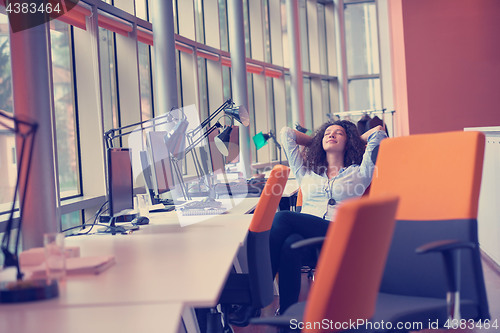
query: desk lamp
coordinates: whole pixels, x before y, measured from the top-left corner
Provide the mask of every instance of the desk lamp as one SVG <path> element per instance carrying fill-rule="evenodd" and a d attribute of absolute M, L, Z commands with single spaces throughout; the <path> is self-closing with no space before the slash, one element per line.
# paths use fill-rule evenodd
<path fill-rule="evenodd" d="M 214 141 L 216 146 L 221 153 L 222 155 L 227 156 L 229 155 L 229 151 L 228 147 L 232 130 L 232 126 L 226 126 L 222 132 L 218 135 L 215 137 Z"/>
<path fill-rule="evenodd" d="M 245 107 L 241 105 L 236 107 L 231 99 L 228 99 L 211 114 L 198 126 L 190 132 L 188 133 L 190 137 L 194 137 L 197 134 L 204 128 L 219 114 L 223 111 L 225 115 L 229 116 L 231 119 L 235 119 L 246 127 L 250 125 L 250 120 L 248 112 Z"/>
<path fill-rule="evenodd" d="M 26 193 L 29 182 L 30 168 L 32 160 L 34 141 L 34 137 L 37 130 L 38 124 L 16 118 L 4 111 L 0 110 L 0 126 L 5 128 L 22 140 L 17 140 L 17 144 L 20 144 L 20 151 L 19 158 L 17 162 L 17 175 L 11 207 L 6 227 L 1 244 L 1 249 L 4 256 L 4 269 L 8 267 L 15 267 L 17 271 L 16 276 L 17 281 L 0 282 L 0 303 L 14 303 L 48 299 L 53 298 L 58 296 L 58 286 L 57 281 L 37 280 L 23 280 L 23 274 L 20 269 L 18 253 L 22 224 L 24 213 Z M 18 221 L 18 228 L 13 251 L 9 249 L 14 227 L 14 217 L 16 201 L 18 192 L 19 192 L 20 215 Z M 25 182 L 22 190 L 20 187 L 20 179 L 25 176 Z"/>
<path fill-rule="evenodd" d="M 177 109 L 173 108 L 166 114 L 156 117 L 132 124 L 116 128 L 110 129 L 104 133 L 104 137 L 106 144 L 106 148 L 113 148 L 113 140 L 130 134 L 137 131 L 136 127 L 140 126 L 142 130 L 150 128 L 157 126 L 164 125 L 171 123 L 174 121 L 182 122 L 186 122 L 186 116 L 182 113 L 182 118 L 178 119 L 173 115 L 173 111 Z"/>
<path fill-rule="evenodd" d="M 234 119 L 235 119 L 246 127 L 250 125 L 250 121 L 248 112 L 245 107 L 241 105 L 241 106 L 232 107 L 224 110 L 226 115 L 230 116 L 231 120 L 231 124 L 225 127 L 223 131 L 214 139 L 215 143 L 218 149 L 224 156 L 228 156 L 229 152 L 228 147 L 232 130 L 232 125 L 234 125 Z"/>
<path fill-rule="evenodd" d="M 235 106 L 233 100 L 228 99 L 216 110 L 197 127 L 191 131 L 187 133 L 188 140 L 191 144 L 186 148 L 185 153 L 190 151 L 211 133 L 218 128 L 222 127 L 219 120 L 225 116 L 231 118 L 231 124 L 225 127 L 221 133 L 214 140 L 218 149 L 224 156 L 228 156 L 228 143 L 234 120 L 236 120 L 246 127 L 250 125 L 250 120 L 248 112 L 243 105 Z M 224 110 L 224 115 L 220 117 L 214 125 L 208 128 L 206 132 L 193 142 L 192 138 L 196 135 L 214 119 L 214 118 Z"/>
<path fill-rule="evenodd" d="M 276 146 L 279 150 L 279 157 L 280 165 L 282 162 L 282 156 L 281 154 L 282 148 L 278 141 L 277 140 L 272 130 L 268 132 L 270 133 L 263 134 L 261 131 L 252 138 L 257 149 L 258 150 L 265 146 L 270 138 L 271 139 L 272 139 Z"/>
<path fill-rule="evenodd" d="M 104 134 L 107 149 L 114 147 L 113 140 L 130 134 L 138 131 L 137 127 L 140 127 L 140 131 L 147 129 L 176 122 L 175 126 L 165 135 L 164 141 L 170 153 L 170 157 L 172 161 L 177 178 L 181 181 L 183 194 L 185 191 L 182 176 L 179 166 L 177 165 L 177 161 L 183 157 L 185 144 L 186 132 L 189 123 L 182 109 L 172 108 L 168 113 L 160 116 L 132 124 L 108 130 Z M 180 111 L 179 115 L 173 114 L 176 110 Z"/>
<path fill-rule="evenodd" d="M 222 128 L 220 121 L 223 117 L 229 117 L 231 121 L 231 124 L 225 127 L 221 133 L 214 139 L 215 145 L 222 155 L 228 156 L 228 147 L 232 126 L 236 120 L 246 127 L 250 125 L 250 120 L 248 112 L 244 106 L 235 106 L 232 100 L 228 99 L 211 114 L 198 126 L 194 129 L 186 134 L 189 143 L 184 152 L 186 154 L 190 152 L 192 153 L 196 171 L 200 180 L 202 175 L 201 170 L 203 169 L 200 164 L 199 160 L 194 150 L 195 147 L 199 144 L 213 132 L 217 129 Z M 201 135 L 195 140 L 192 139 L 197 135 L 218 116 L 222 111 L 224 113 L 220 118 Z"/>

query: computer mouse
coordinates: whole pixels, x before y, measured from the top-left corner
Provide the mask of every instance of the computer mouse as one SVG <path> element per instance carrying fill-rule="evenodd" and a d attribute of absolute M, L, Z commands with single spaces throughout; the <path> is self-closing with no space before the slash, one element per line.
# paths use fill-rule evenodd
<path fill-rule="evenodd" d="M 144 225 L 149 224 L 149 218 L 148 218 L 144 216 L 139 216 L 134 219 L 133 224 L 138 225 Z"/>

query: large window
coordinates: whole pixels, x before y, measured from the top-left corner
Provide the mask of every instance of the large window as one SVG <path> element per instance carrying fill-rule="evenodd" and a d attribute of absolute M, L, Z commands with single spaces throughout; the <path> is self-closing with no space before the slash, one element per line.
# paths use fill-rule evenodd
<path fill-rule="evenodd" d="M 324 74 L 328 74 L 328 62 L 327 47 L 328 43 L 326 31 L 326 27 L 325 4 L 319 4 L 318 2 L 317 6 L 318 28 L 318 45 L 319 61 L 320 73 Z"/>
<path fill-rule="evenodd" d="M 10 55 L 9 32 L 9 28 L 8 19 L 6 15 L 0 13 L 0 109 L 9 112 L 13 112 L 11 74 Z"/>
<path fill-rule="evenodd" d="M 242 0 L 243 2 L 243 7 L 244 23 L 245 37 L 245 41 L 246 57 L 251 57 L 251 52 L 250 31 L 250 27 L 249 10 L 248 8 L 250 0 Z"/>
<path fill-rule="evenodd" d="M 225 51 L 229 51 L 229 40 L 228 29 L 227 6 L 227 0 L 218 0 L 219 4 L 219 19 L 220 41 L 220 46 L 221 50 Z"/>
<path fill-rule="evenodd" d="M 309 47 L 308 49 L 309 41 L 308 29 L 307 8 L 307 0 L 299 0 L 299 12 L 300 34 L 301 51 L 302 69 L 307 72 L 310 71 L 309 52 Z"/>
<path fill-rule="evenodd" d="M 138 43 L 139 65 L 139 71 L 141 103 L 141 119 L 146 120 L 152 118 L 153 112 L 153 105 L 152 84 L 151 71 L 150 50 L 150 46 L 146 44 L 140 42 Z"/>
<path fill-rule="evenodd" d="M 61 230 L 64 230 L 80 224 L 82 220 L 81 211 L 75 211 L 75 212 L 64 214 L 61 217 Z M 89 221 L 89 223 L 93 222 L 94 221 Z"/>
<path fill-rule="evenodd" d="M 223 99 L 226 100 L 232 97 L 231 82 L 231 75 L 230 68 L 225 66 L 222 67 L 223 83 Z"/>
<path fill-rule="evenodd" d="M 196 41 L 200 42 L 201 43 L 205 43 L 205 23 L 204 14 L 203 1 L 201 0 L 194 0 L 195 19 L 196 31 Z"/>
<path fill-rule="evenodd" d="M 147 0 L 135 0 L 135 4 L 136 16 L 144 20 L 148 20 L 148 14 L 147 16 L 148 11 L 148 7 Z"/>
<path fill-rule="evenodd" d="M 115 50 L 115 38 L 114 33 L 103 28 L 99 28 L 100 56 L 101 86 L 102 105 L 103 111 L 104 131 L 120 126 L 118 108 L 117 82 Z"/>
<path fill-rule="evenodd" d="M 349 110 L 362 110 L 377 109 L 381 108 L 381 99 L 379 54 L 377 28 L 376 3 L 373 1 L 350 3 L 346 0 L 344 13 L 345 21 L 346 53 L 348 82 L 349 98 Z"/>
<path fill-rule="evenodd" d="M 53 87 L 56 126 L 57 148 L 57 156 L 60 190 L 60 194 L 62 198 L 80 194 L 80 171 L 78 153 L 78 137 L 76 129 L 75 101 L 72 59 L 71 32 L 70 26 L 66 24 L 56 20 L 50 32 L 51 40 Z"/>
<path fill-rule="evenodd" d="M 2 176 L 0 178 L 0 212 L 7 211 L 10 207 L 9 203 L 11 203 L 14 192 L 15 182 L 17 175 L 17 170 L 15 144 L 15 139 L 14 135 L 6 131 L 4 127 L 0 125 L 0 168 Z M 0 13 L 0 109 L 9 113 L 13 113 L 12 90 L 10 57 L 9 34 L 9 28 L 7 16 Z"/>
<path fill-rule="evenodd" d="M 199 106 L 198 110 L 200 114 L 200 119 L 202 120 L 208 118 L 209 110 L 208 111 L 209 102 L 208 97 L 207 74 L 207 60 L 199 56 L 197 60 L 198 62 L 197 70 L 198 76 L 198 92 Z"/>
<path fill-rule="evenodd" d="M 263 0 L 263 13 L 264 31 L 263 35 L 264 41 L 263 39 L 264 45 L 264 58 L 265 62 L 270 63 L 272 62 L 271 55 L 271 36 L 270 27 L 269 6 L 269 0 Z"/>

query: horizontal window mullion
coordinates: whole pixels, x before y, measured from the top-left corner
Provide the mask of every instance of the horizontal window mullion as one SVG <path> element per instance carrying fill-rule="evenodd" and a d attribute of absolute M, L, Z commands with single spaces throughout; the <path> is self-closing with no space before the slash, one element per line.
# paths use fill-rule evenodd
<path fill-rule="evenodd" d="M 64 14 L 54 18 L 55 19 L 84 30 L 86 30 L 86 18 L 92 15 L 91 7 L 81 2 L 80 2 L 70 10 Z M 64 9 L 66 6 L 67 0 L 63 0 L 62 4 L 64 4 Z M 53 12 L 57 15 L 58 13 Z"/>
<path fill-rule="evenodd" d="M 371 79 L 379 79 L 380 77 L 380 75 L 378 74 L 368 74 L 366 75 L 360 75 L 350 76 L 348 77 L 348 81 L 358 80 Z"/>
<path fill-rule="evenodd" d="M 99 27 L 109 30 L 124 36 L 128 36 L 129 32 L 133 32 L 133 27 L 131 23 L 127 21 L 121 19 L 117 17 L 114 17 L 110 15 L 100 11 L 98 14 L 98 23 Z"/>
<path fill-rule="evenodd" d="M 153 46 L 153 32 L 146 29 L 140 28 L 142 27 L 137 26 L 137 38 L 140 42 Z"/>

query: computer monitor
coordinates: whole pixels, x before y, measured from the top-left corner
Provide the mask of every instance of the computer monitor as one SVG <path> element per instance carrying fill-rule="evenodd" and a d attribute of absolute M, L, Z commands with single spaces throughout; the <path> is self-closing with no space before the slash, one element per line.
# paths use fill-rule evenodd
<path fill-rule="evenodd" d="M 147 144 L 151 159 L 152 167 L 151 169 L 152 173 L 152 184 L 156 195 L 160 195 L 174 188 L 175 184 L 174 177 L 171 164 L 169 151 L 165 143 L 164 138 L 167 133 L 166 131 L 156 131 L 152 132 L 149 132 L 147 138 Z"/>
<path fill-rule="evenodd" d="M 108 172 L 109 213 L 111 217 L 118 216 L 127 210 L 131 210 L 134 208 L 133 195 L 133 186 L 132 167 L 130 155 L 130 149 L 126 148 L 108 148 L 107 152 Z"/>

